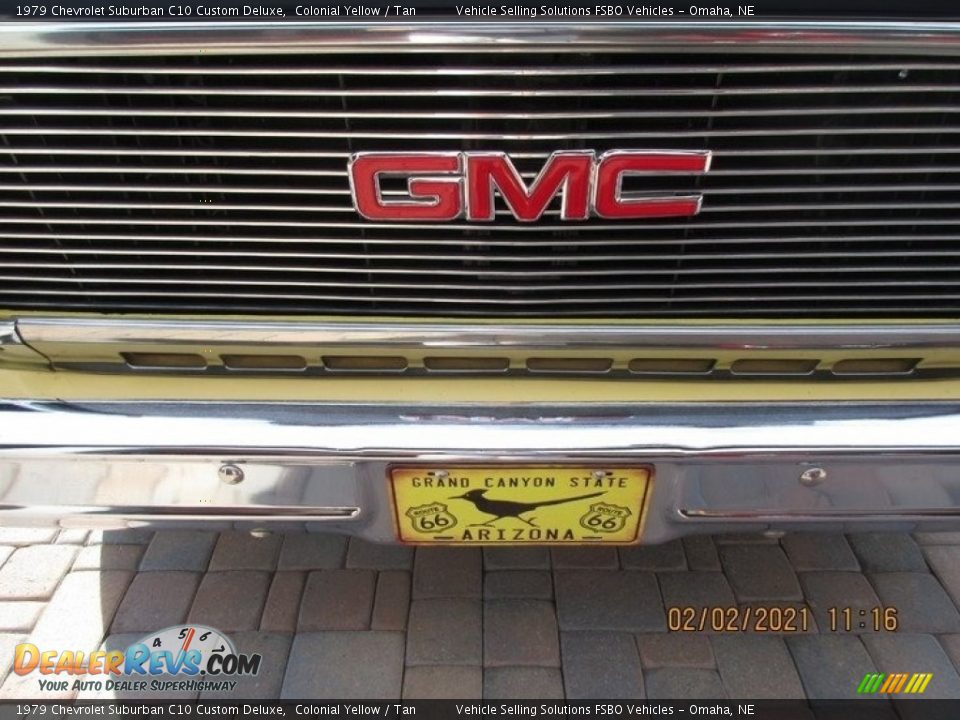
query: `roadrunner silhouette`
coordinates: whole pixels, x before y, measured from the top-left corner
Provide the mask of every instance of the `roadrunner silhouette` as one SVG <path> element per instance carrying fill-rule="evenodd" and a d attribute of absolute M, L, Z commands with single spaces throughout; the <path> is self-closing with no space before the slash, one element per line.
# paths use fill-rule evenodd
<path fill-rule="evenodd" d="M 533 527 L 537 527 L 532 521 L 521 517 L 522 514 L 542 507 L 566 503 L 596 497 L 603 495 L 606 491 L 597 492 L 573 497 L 536 503 L 528 503 L 505 500 L 496 500 L 485 497 L 487 489 L 473 489 L 463 495 L 450 497 L 453 499 L 464 499 L 470 501 L 480 512 L 496 516 L 492 520 L 482 523 L 471 524 L 487 526 L 504 518 L 513 517 Z"/>

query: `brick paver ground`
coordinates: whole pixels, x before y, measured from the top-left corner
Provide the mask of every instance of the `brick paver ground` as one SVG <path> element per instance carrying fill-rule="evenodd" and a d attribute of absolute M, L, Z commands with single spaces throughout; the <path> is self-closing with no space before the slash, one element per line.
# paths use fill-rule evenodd
<path fill-rule="evenodd" d="M 340 536 L 281 534 L 261 538 L 234 532 L 142 531 L 93 532 L 0 528 L 0 698 L 70 698 L 77 693 L 40 693 L 36 677 L 11 673 L 13 647 L 28 641 L 43 649 L 87 650 L 118 647 L 170 625 L 194 622 L 221 628 L 243 652 L 260 652 L 265 664 L 258 678 L 242 680 L 234 697 L 269 698 L 626 698 L 851 697 L 866 672 L 934 672 L 928 695 L 960 698 L 960 533 L 695 537 L 655 548 L 573 548 L 419 549 L 380 546 Z M 771 606 L 809 609 L 811 622 L 806 633 L 722 631 L 700 624 L 700 609 L 718 605 L 752 611 Z M 873 607 L 896 606 L 900 628 L 896 633 L 872 630 Z M 830 631 L 831 606 L 853 606 L 851 631 Z M 693 632 L 670 632 L 676 604 L 691 608 Z"/>

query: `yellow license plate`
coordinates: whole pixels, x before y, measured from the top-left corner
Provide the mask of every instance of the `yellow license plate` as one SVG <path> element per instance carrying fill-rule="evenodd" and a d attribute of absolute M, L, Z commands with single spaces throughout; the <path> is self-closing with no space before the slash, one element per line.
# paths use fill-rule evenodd
<path fill-rule="evenodd" d="M 405 542 L 425 544 L 625 544 L 637 540 L 651 479 L 650 467 L 546 466 L 461 466 L 457 467 L 393 467 L 390 471 L 399 539 Z"/>

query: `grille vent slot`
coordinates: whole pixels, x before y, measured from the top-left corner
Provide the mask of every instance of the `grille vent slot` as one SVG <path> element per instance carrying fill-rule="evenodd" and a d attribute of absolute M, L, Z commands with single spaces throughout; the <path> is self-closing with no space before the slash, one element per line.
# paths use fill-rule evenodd
<path fill-rule="evenodd" d="M 924 368 L 924 358 L 842 358 L 827 360 L 809 357 L 785 358 L 752 357 L 730 360 L 702 357 L 603 357 L 523 356 L 501 357 L 480 354 L 451 356 L 387 355 L 322 355 L 212 354 L 209 358 L 193 353 L 120 352 L 116 363 L 100 362 L 95 364 L 78 358 L 56 363 L 61 368 L 136 372 L 150 374 L 187 371 L 213 374 L 228 372 L 233 375 L 291 374 L 296 373 L 321 377 L 329 374 L 437 376 L 451 375 L 494 376 L 506 374 L 548 377 L 567 377 L 571 376 L 646 379 L 796 379 L 843 380 L 916 377 L 960 376 L 960 356 L 953 363 L 941 361 Z"/>

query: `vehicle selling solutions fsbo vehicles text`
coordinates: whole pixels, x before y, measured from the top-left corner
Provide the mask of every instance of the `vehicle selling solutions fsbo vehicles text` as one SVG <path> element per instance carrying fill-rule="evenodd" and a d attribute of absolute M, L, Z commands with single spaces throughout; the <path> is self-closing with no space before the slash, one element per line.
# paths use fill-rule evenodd
<path fill-rule="evenodd" d="M 455 6 L 458 15 L 468 17 L 523 17 L 527 18 L 550 17 L 591 17 L 606 18 L 617 17 L 650 18 L 679 17 L 750 17 L 755 16 L 755 5 L 705 6 L 692 5 L 686 8 L 679 8 L 651 5 L 598 4 L 593 6 L 577 7 L 558 5 L 525 6 L 524 5 L 459 5 Z"/>

